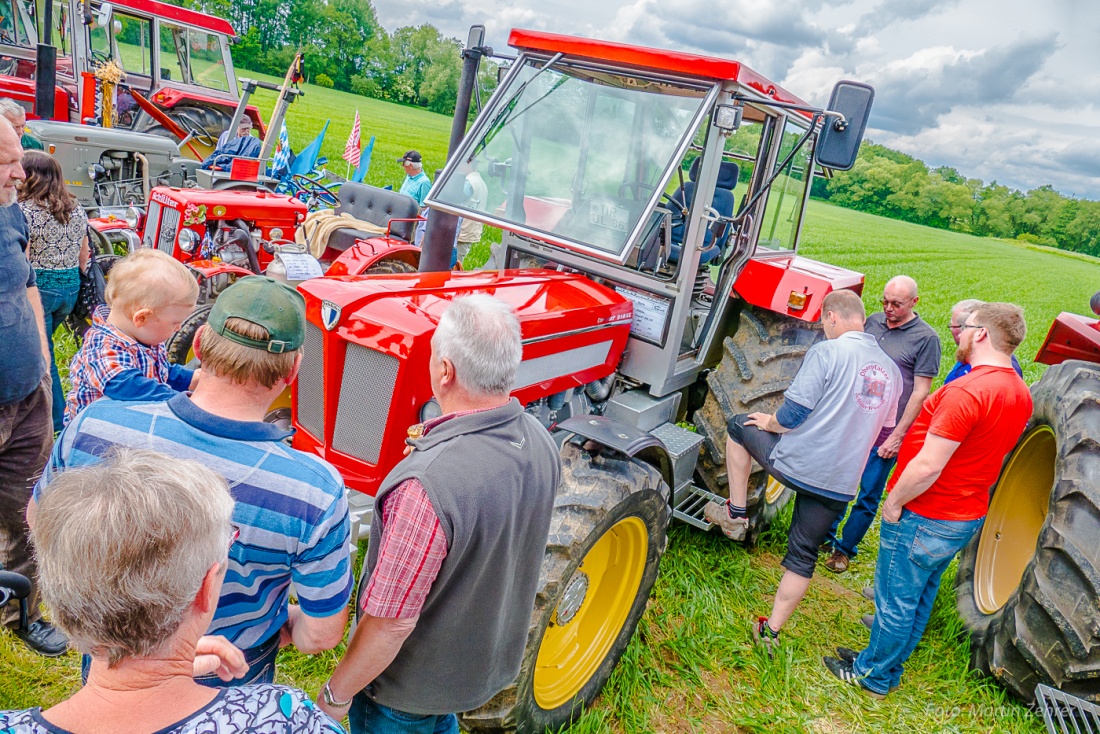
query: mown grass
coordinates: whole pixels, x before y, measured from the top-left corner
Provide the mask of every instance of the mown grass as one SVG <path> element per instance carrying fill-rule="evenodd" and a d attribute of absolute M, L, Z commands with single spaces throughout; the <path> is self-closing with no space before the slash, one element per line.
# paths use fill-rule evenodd
<path fill-rule="evenodd" d="M 907 666 L 902 688 L 881 703 L 833 680 L 819 660 L 839 645 L 861 648 L 868 635 L 857 619 L 872 608 L 858 592 L 873 579 L 877 524 L 865 540 L 866 550 L 841 577 L 822 569 L 785 633 L 782 653 L 771 663 L 749 644 L 749 624 L 756 614 L 766 614 L 778 579 L 789 520 L 789 509 L 753 550 L 732 544 L 716 533 L 703 534 L 680 524 L 673 527 L 662 569 L 640 628 L 600 698 L 571 731 L 586 734 L 610 732 L 991 732 L 1042 732 L 1042 721 L 989 680 L 980 680 L 968 671 L 969 646 L 954 607 L 953 570 L 946 575 L 927 634 Z M 939 330 L 945 346 L 942 375 L 953 363 L 953 343 L 947 328 L 949 306 L 964 297 L 1014 301 L 1024 307 L 1031 330 L 1019 353 L 1029 382 L 1040 378 L 1043 366 L 1031 363 L 1052 318 L 1061 310 L 1087 312 L 1088 297 L 1100 286 L 1100 269 L 1093 259 L 920 227 L 811 201 L 802 240 L 803 255 L 866 273 L 864 297 L 870 311 L 877 310 L 885 280 L 902 273 L 916 277 L 921 289 L 920 314 Z M 424 154 L 430 171 L 443 161 L 450 120 L 441 116 L 311 86 L 305 98 L 292 107 L 288 122 L 296 149 L 311 140 L 327 116 L 333 118 L 323 153 L 338 162 L 357 105 L 361 111 L 364 134 L 378 136 L 369 182 L 399 184 L 402 174 L 394 159 L 413 146 Z M 26 651 L 10 634 L 0 633 L 0 708 L 48 705 L 65 697 L 79 684 L 78 657 L 71 653 L 59 660 L 46 660 Z M 279 659 L 279 679 L 315 694 L 341 655 L 341 649 L 311 657 L 284 650 Z M 485 261 L 489 231 L 466 265 Z"/>

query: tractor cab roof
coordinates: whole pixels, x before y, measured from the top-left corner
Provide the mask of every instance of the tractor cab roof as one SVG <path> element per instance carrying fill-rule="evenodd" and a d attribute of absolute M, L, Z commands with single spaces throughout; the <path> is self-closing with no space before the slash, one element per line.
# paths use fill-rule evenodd
<path fill-rule="evenodd" d="M 235 33 L 229 22 L 221 18 L 201 12 L 155 0 L 112 0 L 113 6 L 182 23 L 231 37 L 236 37 Z"/>
<path fill-rule="evenodd" d="M 508 44 L 520 50 L 538 54 L 562 54 L 567 57 L 592 60 L 634 69 L 644 69 L 703 80 L 736 82 L 774 101 L 807 106 L 804 101 L 738 61 L 578 37 L 518 29 L 514 29 L 509 36 Z"/>

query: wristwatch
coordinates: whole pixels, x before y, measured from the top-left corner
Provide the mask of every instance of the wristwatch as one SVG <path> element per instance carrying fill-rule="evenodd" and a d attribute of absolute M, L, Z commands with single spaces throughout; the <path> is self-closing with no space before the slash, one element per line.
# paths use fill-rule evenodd
<path fill-rule="evenodd" d="M 349 706 L 353 702 L 353 698 L 346 701 L 339 701 L 335 699 L 327 680 L 322 688 L 321 692 L 325 703 L 329 706 L 335 708 L 343 708 Z"/>

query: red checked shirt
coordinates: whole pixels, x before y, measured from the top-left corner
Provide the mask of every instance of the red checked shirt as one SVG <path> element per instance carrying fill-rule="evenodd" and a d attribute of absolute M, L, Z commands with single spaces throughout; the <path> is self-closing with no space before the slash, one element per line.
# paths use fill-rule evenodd
<path fill-rule="evenodd" d="M 419 480 L 413 478 L 405 481 L 385 497 L 380 509 L 383 526 L 383 531 L 377 563 L 360 602 L 363 613 L 379 618 L 404 619 L 417 617 L 447 554 L 447 540 L 430 500 Z M 449 419 L 481 411 L 463 411 L 449 414 L 425 423 L 424 434 Z"/>

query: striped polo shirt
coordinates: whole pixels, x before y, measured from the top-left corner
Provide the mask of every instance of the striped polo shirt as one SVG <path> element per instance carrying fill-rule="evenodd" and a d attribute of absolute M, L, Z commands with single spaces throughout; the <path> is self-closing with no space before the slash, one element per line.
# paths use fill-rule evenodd
<path fill-rule="evenodd" d="M 270 639 L 287 620 L 289 589 L 292 581 L 302 612 L 312 617 L 326 617 L 338 613 L 349 601 L 352 583 L 348 545 L 350 526 L 345 488 L 338 472 L 322 459 L 290 448 L 282 441 L 291 434 L 270 423 L 231 421 L 201 410 L 183 393 L 165 402 L 124 402 L 103 398 L 88 406 L 65 428 L 54 447 L 49 464 L 33 490 L 36 502 L 56 473 L 68 468 L 97 463 L 114 447 L 142 448 L 200 462 L 225 477 L 236 502 L 232 521 L 240 527 L 240 536 L 230 550 L 228 568 L 209 634 L 223 635 L 240 648 L 251 648 Z"/>

